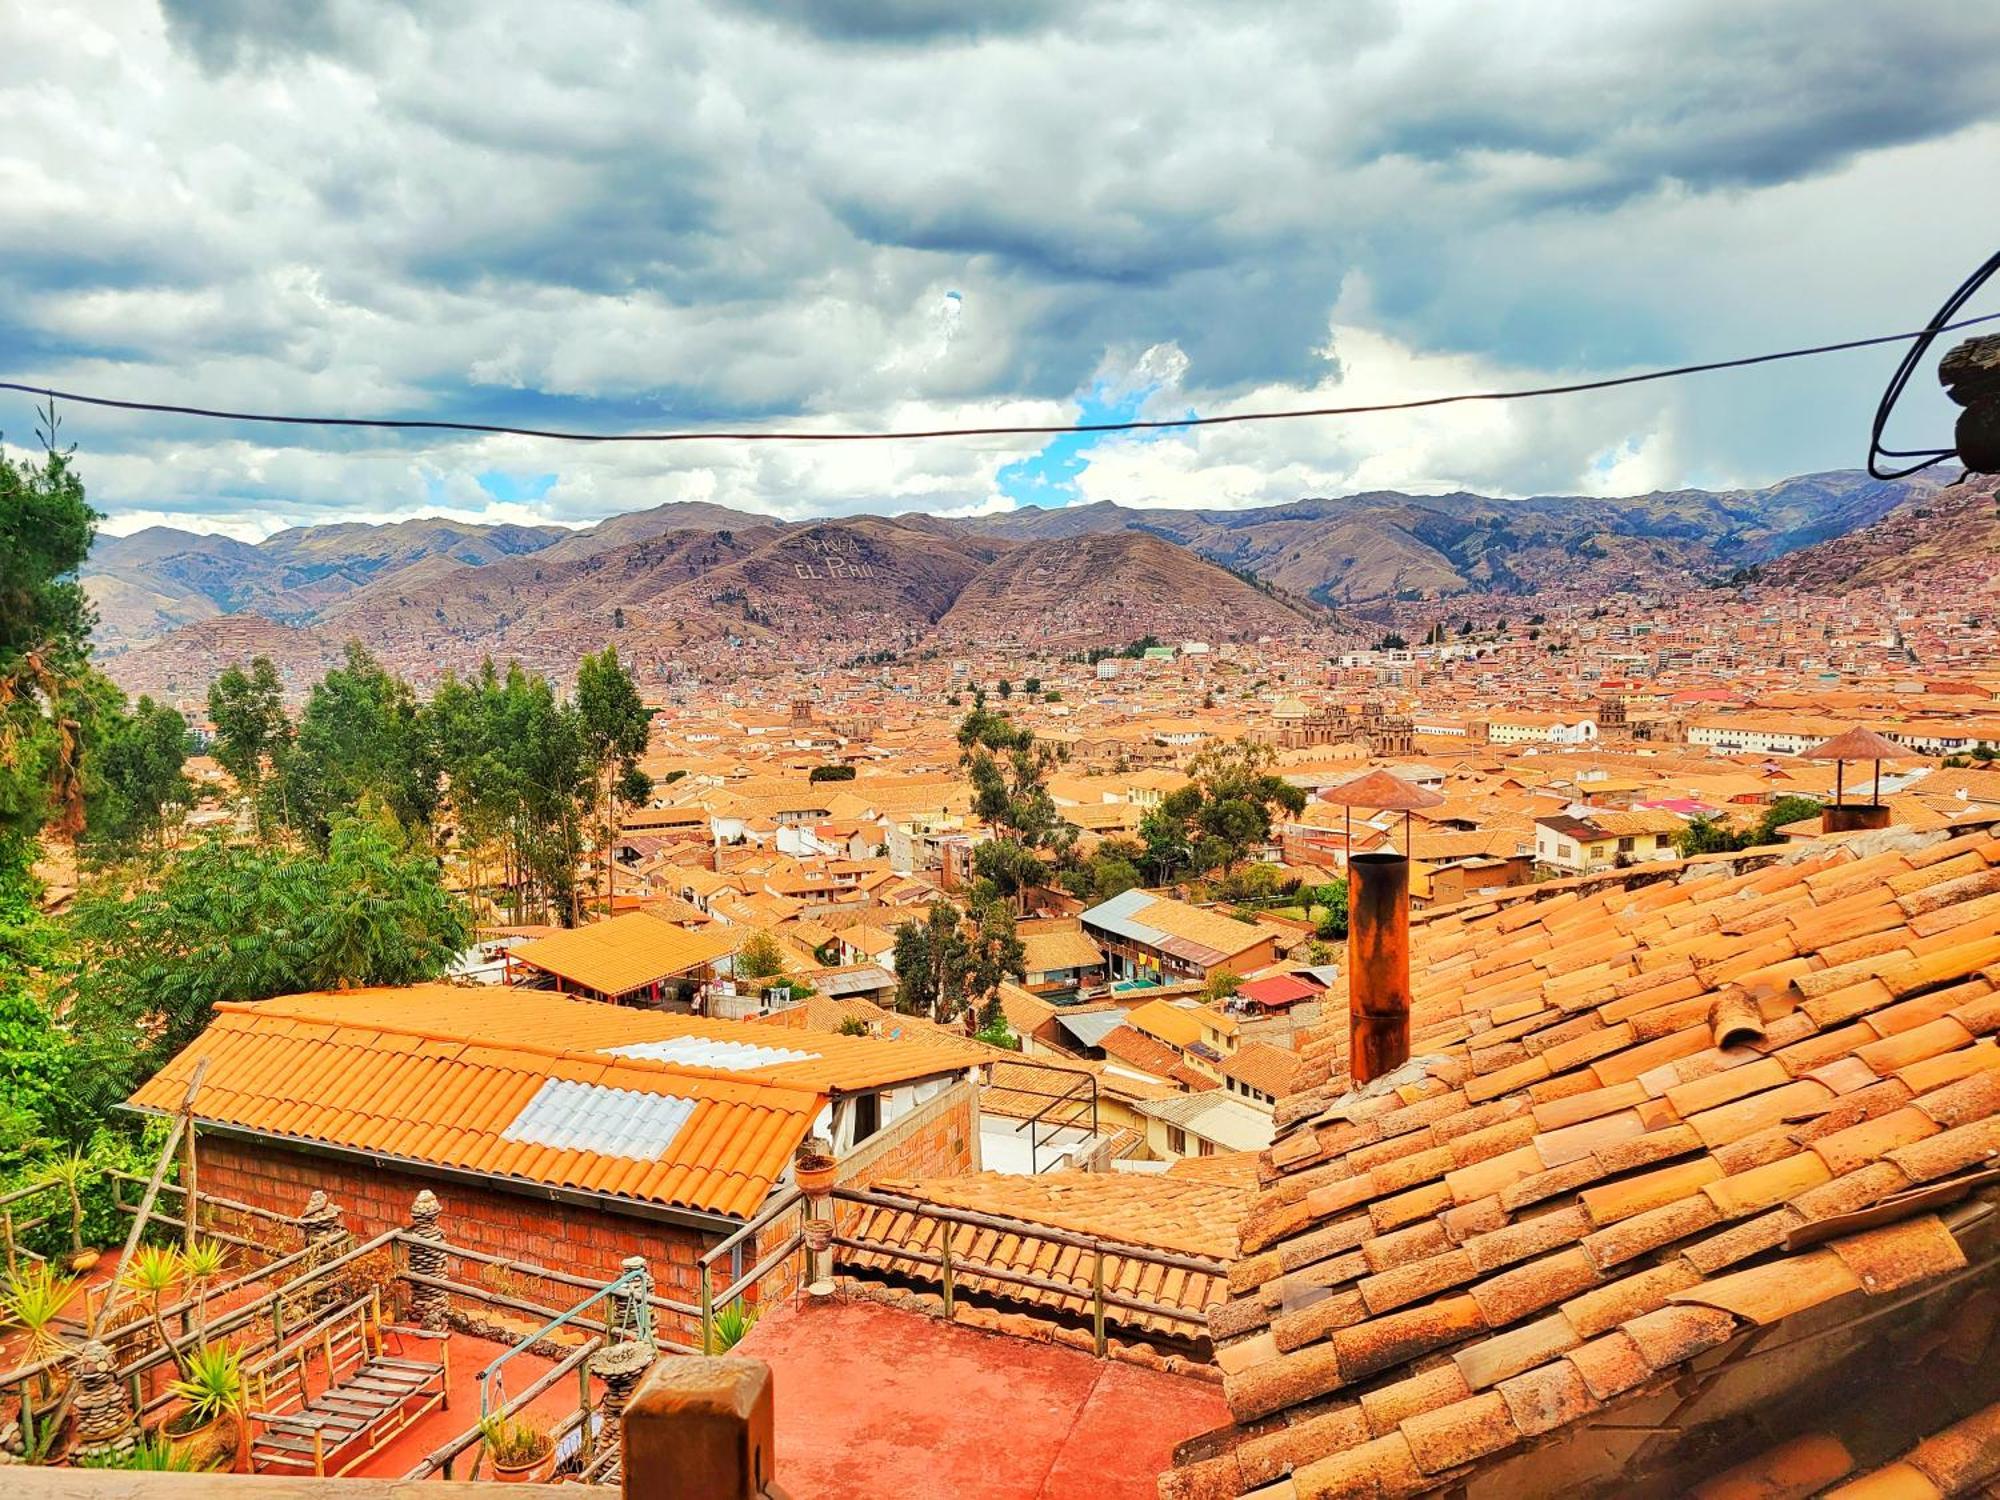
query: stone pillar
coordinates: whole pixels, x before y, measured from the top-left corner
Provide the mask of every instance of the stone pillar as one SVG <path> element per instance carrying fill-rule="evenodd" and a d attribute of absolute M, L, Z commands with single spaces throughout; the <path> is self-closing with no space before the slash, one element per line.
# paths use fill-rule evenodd
<path fill-rule="evenodd" d="M 343 1253 L 350 1246 L 350 1236 L 345 1226 L 342 1209 L 331 1201 L 324 1191 L 314 1189 L 297 1221 L 304 1235 L 308 1253 L 304 1265 L 304 1273 L 311 1273 Z M 342 1293 L 338 1279 L 319 1278 L 313 1282 L 307 1296 L 307 1305 L 316 1310 L 323 1310 L 339 1301 Z"/>
<path fill-rule="evenodd" d="M 632 1283 L 614 1293 L 609 1300 L 606 1322 L 611 1339 L 643 1342 L 650 1350 L 657 1344 L 652 1332 L 652 1310 L 650 1303 L 655 1284 L 644 1257 L 632 1254 L 621 1262 L 622 1273 L 632 1278 Z"/>
<path fill-rule="evenodd" d="M 84 1458 L 130 1453 L 138 1443 L 141 1434 L 131 1406 L 126 1385 L 117 1377 L 114 1359 L 105 1343 L 93 1338 L 78 1347 L 69 1359 L 76 1392 L 73 1403 L 77 1421 L 78 1453 Z"/>
<path fill-rule="evenodd" d="M 605 1391 L 601 1406 L 606 1432 L 614 1432 L 636 1387 L 657 1356 L 651 1345 L 633 1340 L 604 1345 L 593 1354 L 588 1363 L 591 1374 L 603 1383 Z"/>
<path fill-rule="evenodd" d="M 448 1262 L 444 1235 L 440 1227 L 441 1205 L 430 1189 L 423 1189 L 412 1203 L 407 1267 L 415 1274 L 441 1278 L 445 1276 Z M 409 1314 L 415 1326 L 434 1331 L 444 1331 L 448 1326 L 449 1294 L 442 1288 L 412 1282 L 409 1303 Z"/>
<path fill-rule="evenodd" d="M 759 1360 L 690 1356 L 658 1360 L 647 1372 L 623 1415 L 622 1478 L 626 1500 L 649 1500 L 663 1496 L 700 1496 L 707 1500 L 758 1500 L 774 1481 L 775 1459 L 772 1383 L 769 1367 Z"/>

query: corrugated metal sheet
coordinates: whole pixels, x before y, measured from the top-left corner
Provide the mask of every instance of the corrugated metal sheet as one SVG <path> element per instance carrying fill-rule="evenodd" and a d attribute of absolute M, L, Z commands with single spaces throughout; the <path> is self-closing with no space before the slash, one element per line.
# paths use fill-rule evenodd
<path fill-rule="evenodd" d="M 737 1072 L 799 1062 L 820 1060 L 821 1054 L 809 1051 L 693 1036 L 683 1036 L 602 1049 L 604 1054 Z"/>
<path fill-rule="evenodd" d="M 1085 1047 L 1094 1048 L 1101 1045 L 1104 1036 L 1126 1024 L 1124 1012 L 1116 1009 L 1070 1014 L 1058 1013 L 1055 1018 L 1057 1025 Z"/>
<path fill-rule="evenodd" d="M 698 1107 L 694 1099 L 549 1078 L 501 1133 L 501 1140 L 569 1150 L 581 1150 L 644 1161 L 655 1161 L 663 1154 Z"/>

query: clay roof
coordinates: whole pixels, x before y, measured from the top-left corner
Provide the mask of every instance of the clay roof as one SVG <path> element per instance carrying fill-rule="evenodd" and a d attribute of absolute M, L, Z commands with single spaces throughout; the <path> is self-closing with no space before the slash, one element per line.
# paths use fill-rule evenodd
<path fill-rule="evenodd" d="M 1378 769 L 1321 791 L 1320 800 L 1339 805 L 1389 811 L 1409 811 L 1443 805 L 1446 800 L 1444 796 L 1399 778 L 1387 770 Z"/>
<path fill-rule="evenodd" d="M 1114 1058 L 1163 1079 L 1171 1075 L 1174 1069 L 1181 1066 L 1181 1056 L 1173 1048 L 1127 1024 L 1119 1026 L 1103 1036 L 1099 1045 L 1108 1058 Z"/>
<path fill-rule="evenodd" d="M 1857 725 L 1802 752 L 1804 758 L 1819 760 L 1894 760 L 1908 758 L 1914 753 L 1907 748 L 1863 726 Z"/>
<path fill-rule="evenodd" d="M 1290 1092 L 1300 1064 L 1298 1054 L 1266 1043 L 1253 1041 L 1244 1044 L 1220 1065 L 1224 1076 L 1274 1098 L 1282 1097 Z"/>
<path fill-rule="evenodd" d="M 1080 929 L 1073 929 L 1022 933 L 1021 938 L 1024 950 L 1024 969 L 1030 974 L 1069 968 L 1094 968 L 1103 965 L 1105 955 Z"/>
<path fill-rule="evenodd" d="M 1169 1177 L 1161 1174 L 1093 1173 L 1063 1170 L 1034 1175 L 983 1173 L 913 1182 L 881 1182 L 878 1190 L 945 1206 L 999 1216 L 1143 1248 L 1214 1259 L 1217 1275 L 1151 1265 L 1110 1253 L 1103 1258 L 1105 1290 L 1196 1314 L 1220 1301 L 1227 1287 L 1220 1270 L 1230 1250 L 1228 1225 L 1245 1209 L 1255 1190 L 1246 1182 Z M 1024 1235 L 962 1225 L 951 1230 L 955 1284 L 961 1289 L 995 1296 L 1043 1311 L 1088 1316 L 1092 1305 L 1093 1254 Z M 841 1234 L 934 1256 L 943 1226 L 908 1211 L 878 1206 L 844 1205 Z M 842 1250 L 842 1270 L 858 1269 L 935 1282 L 936 1269 L 876 1251 Z M 1106 1320 L 1146 1331 L 1199 1338 L 1199 1324 L 1110 1305 Z M 1073 1292 L 1021 1286 L 978 1275 L 981 1264 L 1073 1286 Z"/>
<path fill-rule="evenodd" d="M 697 933 L 640 910 L 514 947 L 514 959 L 605 995 L 616 996 L 711 963 L 733 952 L 740 936 L 716 928 Z"/>
<path fill-rule="evenodd" d="M 1279 1105 L 1259 1203 L 1244 1219 L 1230 1302 L 1210 1315 L 1236 1430 L 1214 1436 L 1162 1489 L 1200 1495 L 1419 1494 L 1461 1481 L 1473 1467 L 1599 1412 L 1641 1385 L 1656 1389 L 1700 1355 L 1811 1308 L 1866 1310 L 1965 1268 L 1949 1208 L 2000 1155 L 2000 824 L 1952 836 L 1888 831 L 1772 851 L 1656 865 L 1621 879 L 1551 883 L 1526 899 L 1471 902 L 1413 925 L 1413 1061 L 1356 1093 L 1347 1087 L 1344 1027 L 1303 1044 L 1305 1088 Z"/>
<path fill-rule="evenodd" d="M 831 1089 L 865 1087 L 962 1069 L 964 1057 L 945 1048 L 640 1011 L 531 990 L 436 984 L 283 997 L 256 1003 L 224 1003 L 207 1029 L 130 1099 L 137 1109 L 176 1109 L 197 1061 L 210 1060 L 195 1110 L 199 1120 L 420 1163 L 743 1216 L 761 1204 Z"/>

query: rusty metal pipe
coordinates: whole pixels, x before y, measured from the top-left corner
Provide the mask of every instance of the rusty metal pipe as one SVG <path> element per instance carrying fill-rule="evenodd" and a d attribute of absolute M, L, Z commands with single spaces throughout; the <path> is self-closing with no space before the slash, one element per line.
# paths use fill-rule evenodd
<path fill-rule="evenodd" d="M 1409 858 L 1396 853 L 1369 853 L 1349 858 L 1350 912 L 1348 946 L 1350 1017 L 1349 1073 L 1356 1087 L 1401 1065 L 1410 1054 Z"/>
<path fill-rule="evenodd" d="M 1886 828 L 1890 823 L 1890 809 L 1881 803 L 1835 803 L 1823 805 L 1821 824 L 1823 834 Z"/>

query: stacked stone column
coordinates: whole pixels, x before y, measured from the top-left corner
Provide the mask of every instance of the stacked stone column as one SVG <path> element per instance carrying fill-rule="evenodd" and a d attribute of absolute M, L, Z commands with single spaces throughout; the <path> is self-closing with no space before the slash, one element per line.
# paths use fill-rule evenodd
<path fill-rule="evenodd" d="M 445 1277 L 448 1260 L 444 1234 L 440 1227 L 441 1205 L 430 1189 L 423 1189 L 412 1204 L 408 1265 L 410 1271 L 417 1275 L 438 1278 Z M 414 1325 L 430 1331 L 444 1331 L 448 1326 L 449 1295 L 443 1288 L 412 1282 L 409 1300 L 409 1313 Z"/>

